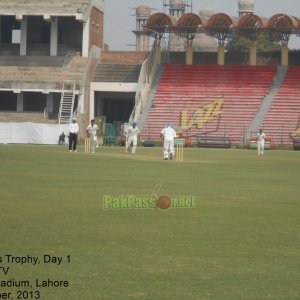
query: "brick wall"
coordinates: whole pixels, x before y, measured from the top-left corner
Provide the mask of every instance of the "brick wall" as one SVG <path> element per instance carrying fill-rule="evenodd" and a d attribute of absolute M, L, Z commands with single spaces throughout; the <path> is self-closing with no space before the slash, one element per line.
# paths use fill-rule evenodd
<path fill-rule="evenodd" d="M 90 19 L 90 46 L 93 45 L 98 46 L 96 47 L 102 48 L 104 47 L 103 34 L 103 28 L 104 28 L 103 24 L 104 16 L 103 12 L 100 11 L 95 8 L 93 8 L 91 12 Z"/>

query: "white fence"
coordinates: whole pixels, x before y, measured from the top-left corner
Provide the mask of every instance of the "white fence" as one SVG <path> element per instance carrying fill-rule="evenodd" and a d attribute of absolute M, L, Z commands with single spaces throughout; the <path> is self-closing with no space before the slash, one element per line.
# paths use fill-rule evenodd
<path fill-rule="evenodd" d="M 2 123 L 0 121 L 0 144 L 16 143 L 31 144 L 58 144 L 59 135 L 63 132 L 67 135 L 69 131 L 69 125 L 50 124 L 46 124 L 27 122 L 14 123 L 10 122 Z"/>

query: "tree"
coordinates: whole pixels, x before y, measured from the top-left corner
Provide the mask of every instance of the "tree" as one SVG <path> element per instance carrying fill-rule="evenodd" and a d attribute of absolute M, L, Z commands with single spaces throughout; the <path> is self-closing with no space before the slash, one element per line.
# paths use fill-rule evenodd
<path fill-rule="evenodd" d="M 251 41 L 248 39 L 244 37 L 237 35 L 233 35 L 226 45 L 226 50 L 229 51 L 236 52 L 234 51 L 241 52 L 248 52 L 250 47 Z M 280 44 L 277 42 L 271 41 L 266 38 L 266 36 L 261 34 L 258 38 L 256 42 L 257 53 L 258 52 L 265 52 L 276 51 L 280 50 Z"/>

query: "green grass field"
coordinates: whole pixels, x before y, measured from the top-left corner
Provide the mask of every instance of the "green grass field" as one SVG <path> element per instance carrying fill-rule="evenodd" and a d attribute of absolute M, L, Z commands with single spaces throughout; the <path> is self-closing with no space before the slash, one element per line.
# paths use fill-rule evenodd
<path fill-rule="evenodd" d="M 100 147 L 95 155 L 84 154 L 81 145 L 78 153 L 68 153 L 65 146 L 0 145 L 1 168 L 0 177 L 0 225 L 0 300 L 4 293 L 11 293 L 9 299 L 40 299 L 45 300 L 144 299 L 159 300 L 228 299 L 232 300 L 255 299 L 300 299 L 300 153 L 296 151 L 266 151 L 264 156 L 258 156 L 254 150 L 184 149 L 184 162 L 163 161 L 161 148 L 138 148 L 136 156 L 124 153 L 124 148 L 114 147 Z M 196 208 L 171 208 L 167 210 L 139 209 L 103 209 L 103 195 L 111 195 L 117 197 L 121 195 L 150 196 L 157 185 L 162 185 L 157 195 L 168 195 L 172 197 L 196 195 Z M 44 280 L 68 281 L 69 287 L 37 287 L 36 278 L 40 283 Z M 14 287 L 5 286 L 9 280 L 29 282 L 30 286 Z M 28 258 L 24 264 L 17 263 L 18 257 L 37 257 L 39 263 L 33 265 Z M 54 263 L 44 261 L 44 255 L 50 255 Z M 54 257 L 62 257 L 62 263 L 58 265 Z"/>

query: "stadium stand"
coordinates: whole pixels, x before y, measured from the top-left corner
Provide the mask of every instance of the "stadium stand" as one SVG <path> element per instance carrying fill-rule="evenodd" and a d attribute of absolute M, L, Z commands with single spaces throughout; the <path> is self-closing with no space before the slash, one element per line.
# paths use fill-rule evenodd
<path fill-rule="evenodd" d="M 257 112 L 264 98 L 268 93 L 270 87 L 276 74 L 276 66 L 256 66 L 258 67 L 244 66 L 190 65 L 165 65 L 160 83 L 156 92 L 152 106 L 148 115 L 144 129 L 142 133 L 142 138 L 146 139 L 159 140 L 159 135 L 162 129 L 169 121 L 173 122 L 175 129 L 186 129 L 189 136 L 193 136 L 195 142 L 198 135 L 205 134 L 209 134 L 215 136 L 225 136 L 229 138 L 232 143 L 239 143 L 247 127 Z M 187 121 L 182 118 L 184 113 Z"/>
<path fill-rule="evenodd" d="M 262 125 L 264 130 L 272 134 L 272 138 L 275 145 L 292 145 L 293 141 L 290 135 L 292 131 L 296 129 L 299 125 L 300 109 L 300 67 L 294 66 L 289 66 L 286 76 L 264 120 Z"/>
<path fill-rule="evenodd" d="M 68 122 L 72 117 L 76 117 L 82 123 L 87 123 L 89 118 L 89 86 L 96 65 L 100 58 L 100 51 L 103 47 L 103 28 L 104 0 L 23 0 L 13 1 L 0 1 L 1 32 L 0 43 L 0 119 L 4 123 L 12 122 L 55 123 L 62 124 Z"/>

